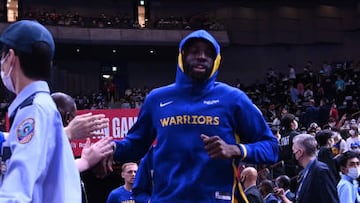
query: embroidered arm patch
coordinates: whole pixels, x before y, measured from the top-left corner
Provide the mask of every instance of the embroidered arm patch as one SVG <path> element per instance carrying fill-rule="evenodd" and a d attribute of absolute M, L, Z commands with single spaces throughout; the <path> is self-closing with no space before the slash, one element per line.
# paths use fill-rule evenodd
<path fill-rule="evenodd" d="M 17 138 L 19 143 L 24 144 L 28 143 L 32 138 L 34 134 L 35 122 L 36 121 L 32 118 L 28 118 L 24 120 L 17 126 L 16 131 Z"/>

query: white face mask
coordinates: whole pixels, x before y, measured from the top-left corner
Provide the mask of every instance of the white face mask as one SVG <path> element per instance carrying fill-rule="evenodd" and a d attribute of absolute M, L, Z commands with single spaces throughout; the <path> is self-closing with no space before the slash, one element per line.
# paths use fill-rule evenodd
<path fill-rule="evenodd" d="M 16 93 L 15 88 L 13 84 L 12 80 L 10 76 L 11 72 L 13 68 L 12 66 L 11 66 L 8 74 L 6 76 L 5 73 L 3 70 L 3 68 L 1 68 L 1 78 L 4 85 L 8 90 L 14 93 Z M 4 60 L 3 58 L 0 63 L 1 67 L 2 67 L 4 62 L 6 58 L 5 56 Z"/>
<path fill-rule="evenodd" d="M 331 127 L 334 127 L 336 124 L 336 122 L 333 122 L 329 123 L 330 128 Z"/>
<path fill-rule="evenodd" d="M 360 173 L 360 168 L 356 167 L 352 167 L 350 168 L 349 169 L 348 174 L 347 174 L 350 178 L 355 179 L 357 179 L 359 177 Z"/>

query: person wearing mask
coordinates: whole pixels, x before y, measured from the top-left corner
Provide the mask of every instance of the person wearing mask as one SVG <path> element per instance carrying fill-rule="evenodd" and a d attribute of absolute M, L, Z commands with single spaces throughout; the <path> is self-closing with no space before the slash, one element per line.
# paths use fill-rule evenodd
<path fill-rule="evenodd" d="M 346 151 L 353 150 L 351 147 L 352 145 L 355 146 L 355 145 L 360 146 L 360 137 L 358 132 L 358 128 L 357 124 L 351 124 L 350 127 L 349 132 L 350 138 L 349 136 L 346 140 Z"/>
<path fill-rule="evenodd" d="M 280 160 L 278 161 L 284 161 L 284 172 L 281 174 L 285 174 L 290 177 L 293 177 L 297 175 L 297 166 L 294 158 L 292 155 L 292 150 L 293 140 L 295 136 L 299 134 L 296 130 L 297 126 L 297 123 L 293 114 L 287 113 L 282 117 L 281 122 L 281 128 L 282 132 L 281 133 L 282 137 L 281 137 L 279 145 L 280 145 Z"/>
<path fill-rule="evenodd" d="M 341 154 L 338 160 L 339 165 L 341 173 L 341 178 L 337 186 L 337 192 L 341 203 L 349 202 L 354 203 L 360 202 L 360 197 L 358 193 L 358 183 L 357 178 L 359 177 L 360 173 L 360 159 L 358 154 L 354 152 L 350 151 L 344 152 L 346 153 Z"/>
<path fill-rule="evenodd" d="M 300 172 L 299 176 L 298 185 L 295 198 L 295 201 L 291 201 L 285 196 L 284 189 L 280 188 L 275 191 L 275 195 L 278 196 L 281 201 L 285 203 L 290 203 L 294 202 L 301 203 L 307 203 L 311 202 L 322 203 L 339 203 L 338 195 L 336 189 L 336 182 L 329 169 L 326 164 L 319 161 L 316 158 L 317 143 L 314 136 L 307 134 L 299 134 L 294 138 L 293 143 L 293 153 L 300 166 L 301 166 L 305 169 Z"/>
<path fill-rule="evenodd" d="M 340 132 L 339 128 L 333 127 L 335 128 L 331 128 L 331 129 L 333 133 L 333 137 L 334 143 L 332 147 L 332 152 L 335 157 L 336 157 L 344 152 L 345 152 L 346 147 L 346 143 L 345 141 L 340 134 Z"/>
<path fill-rule="evenodd" d="M 124 185 L 121 186 L 111 191 L 106 202 L 107 203 L 135 203 L 135 201 L 131 195 L 132 194 L 132 190 L 136 175 L 138 169 L 138 165 L 136 163 L 130 162 L 122 165 L 122 170 L 121 175 L 124 180 Z"/>
<path fill-rule="evenodd" d="M 61 117 L 51 96 L 49 87 L 46 81 L 50 76 L 50 72 L 55 51 L 55 44 L 51 33 L 43 26 L 36 21 L 22 20 L 9 25 L 3 32 L 0 38 L 2 44 L 1 57 L 1 78 L 4 85 L 8 90 L 16 94 L 15 98 L 8 109 L 10 124 L 10 131 L 2 150 L 8 152 L 2 154 L 2 160 L 6 165 L 6 170 L 1 172 L 0 191 L 0 202 L 46 202 L 59 203 L 68 202 L 77 203 L 81 202 L 80 176 L 75 164 L 71 148 L 63 127 Z"/>
<path fill-rule="evenodd" d="M 254 203 L 263 203 L 263 199 L 259 189 L 257 187 L 257 179 L 258 175 L 257 170 L 253 167 L 247 167 L 241 171 L 241 174 L 240 181 L 244 189 L 244 192 L 249 202 Z"/>
<path fill-rule="evenodd" d="M 337 181 L 340 179 L 336 164 L 336 160 L 331 148 L 332 147 L 334 143 L 333 136 L 333 132 L 330 130 L 320 130 L 315 136 L 315 138 L 318 144 L 318 148 L 317 159 L 322 162 L 326 164 L 329 168 L 333 176 L 336 180 Z"/>
<path fill-rule="evenodd" d="M 296 202 L 305 203 L 309 202 L 326 203 L 338 203 L 339 201 L 338 196 L 336 190 L 336 181 L 330 171 L 327 165 L 317 160 L 316 157 L 317 143 L 314 136 L 307 134 L 300 134 L 295 137 L 293 141 L 293 148 L 292 146 L 293 153 L 300 166 L 301 166 L 305 169 L 300 173 L 300 178 L 299 183 L 296 194 Z"/>
<path fill-rule="evenodd" d="M 157 140 L 156 149 L 153 153 L 154 181 L 151 202 L 199 202 L 236 201 L 233 194 L 240 189 L 238 202 L 246 202 L 246 197 L 238 183 L 234 185 L 234 180 L 237 180 L 237 164 L 241 161 L 252 163 L 275 163 L 278 159 L 278 142 L 272 133 L 260 110 L 256 107 L 244 92 L 235 87 L 216 81 L 221 58 L 220 53 L 220 46 L 213 36 L 205 30 L 197 30 L 186 36 L 180 43 L 176 79 L 175 83 L 152 90 L 145 99 L 137 121 L 122 141 L 115 141 L 116 147 L 113 159 L 122 162 L 140 159 L 148 150 L 153 141 Z"/>

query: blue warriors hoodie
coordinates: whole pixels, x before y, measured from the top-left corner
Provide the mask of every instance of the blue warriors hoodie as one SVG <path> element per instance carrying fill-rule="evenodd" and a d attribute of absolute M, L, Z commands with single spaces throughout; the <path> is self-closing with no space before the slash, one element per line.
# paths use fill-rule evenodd
<path fill-rule="evenodd" d="M 250 163 L 275 163 L 278 159 L 278 144 L 261 113 L 243 91 L 220 82 L 215 82 L 220 62 L 220 46 L 210 34 L 202 29 L 191 33 L 180 42 L 178 62 L 175 83 L 155 89 L 147 96 L 141 109 L 137 121 L 129 131 L 125 139 L 120 141 L 116 141 L 116 148 L 114 156 L 114 161 L 130 161 L 139 160 L 147 151 L 155 138 L 158 142 L 153 150 L 153 188 L 150 202 L 183 202 L 187 203 L 218 202 L 248 202 L 236 177 L 236 163 L 240 160 L 224 159 L 211 159 L 206 151 L 200 135 L 219 136 L 228 144 L 238 144 L 242 154 L 241 160 Z M 217 54 L 211 74 L 208 79 L 202 82 L 193 82 L 184 72 L 182 57 L 182 49 L 185 43 L 191 38 L 201 38 L 207 40 L 213 44 Z"/>

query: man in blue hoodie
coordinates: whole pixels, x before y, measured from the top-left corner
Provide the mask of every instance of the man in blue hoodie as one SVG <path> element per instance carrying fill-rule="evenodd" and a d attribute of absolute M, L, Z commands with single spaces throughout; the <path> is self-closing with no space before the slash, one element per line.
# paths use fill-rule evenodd
<path fill-rule="evenodd" d="M 278 159 L 278 143 L 259 110 L 244 93 L 240 90 L 220 82 L 215 81 L 220 63 L 220 47 L 216 40 L 207 31 L 199 30 L 191 33 L 180 42 L 176 79 L 175 83 L 155 89 L 148 95 L 140 111 L 137 121 L 129 131 L 125 139 L 116 142 L 116 148 L 113 157 L 115 161 L 124 162 L 138 160 L 143 157 L 155 139 L 157 143 L 153 150 L 153 187 L 150 202 L 162 202 L 248 202 L 236 175 L 237 163 L 241 161 L 252 163 L 275 163 Z"/>

